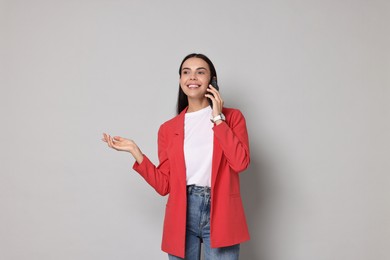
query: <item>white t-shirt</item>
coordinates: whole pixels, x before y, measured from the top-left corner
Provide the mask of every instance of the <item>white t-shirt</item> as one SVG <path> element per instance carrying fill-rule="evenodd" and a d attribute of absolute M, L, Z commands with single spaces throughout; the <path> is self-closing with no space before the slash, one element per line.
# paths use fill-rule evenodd
<path fill-rule="evenodd" d="M 198 186 L 206 186 L 211 187 L 211 173 L 212 167 L 213 145 L 213 123 L 210 121 L 212 110 L 210 106 L 206 107 L 206 108 L 193 112 L 185 114 L 185 122 L 184 126 L 185 130 L 184 147 L 184 152 L 186 168 L 187 181 L 187 185 L 191 185 L 194 184 Z"/>

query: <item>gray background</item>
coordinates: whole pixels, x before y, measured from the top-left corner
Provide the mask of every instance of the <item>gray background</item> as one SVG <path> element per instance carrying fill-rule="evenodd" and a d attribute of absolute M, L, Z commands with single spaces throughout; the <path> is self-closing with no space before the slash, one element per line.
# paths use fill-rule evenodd
<path fill-rule="evenodd" d="M 246 115 L 251 144 L 252 162 L 249 170 L 241 175 L 244 202 L 253 240 L 242 245 L 242 259 L 281 260 L 390 260 L 390 164 L 388 159 L 390 143 L 390 63 L 390 2 L 386 0 L 290 1 L 139 1 L 99 0 L 37 1 L 3 0 L 0 4 L 0 82 L 1 86 L 0 171 L 0 259 L 15 260 L 24 259 L 35 260 L 166 259 L 166 255 L 160 251 L 162 224 L 166 198 L 158 195 L 131 168 L 133 160 L 128 154 L 109 150 L 100 140 L 102 132 L 129 137 L 135 140 L 146 154 L 157 164 L 157 131 L 160 124 L 174 115 L 178 85 L 178 67 L 183 57 L 190 52 L 203 52 L 214 61 L 226 106 L 239 108 Z"/>

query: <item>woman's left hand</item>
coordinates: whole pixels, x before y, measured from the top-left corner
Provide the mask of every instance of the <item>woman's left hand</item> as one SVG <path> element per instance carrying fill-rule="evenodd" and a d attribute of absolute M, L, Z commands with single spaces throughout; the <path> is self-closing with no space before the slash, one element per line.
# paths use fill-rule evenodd
<path fill-rule="evenodd" d="M 208 93 L 204 95 L 209 98 L 210 98 L 213 104 L 213 107 L 212 116 L 215 117 L 221 114 L 224 102 L 220 95 L 219 91 L 210 84 L 209 87 L 210 88 L 207 88 Z"/>

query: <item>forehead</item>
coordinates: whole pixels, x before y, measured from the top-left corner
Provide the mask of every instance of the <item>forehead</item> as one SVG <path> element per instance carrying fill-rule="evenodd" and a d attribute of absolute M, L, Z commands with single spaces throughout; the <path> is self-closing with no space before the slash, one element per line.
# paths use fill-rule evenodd
<path fill-rule="evenodd" d="M 207 69 L 208 70 L 209 70 L 209 66 L 208 66 L 207 62 L 200 58 L 193 57 L 188 59 L 184 62 L 182 67 L 183 69 L 186 68 L 195 69 L 200 68 L 202 67 Z"/>

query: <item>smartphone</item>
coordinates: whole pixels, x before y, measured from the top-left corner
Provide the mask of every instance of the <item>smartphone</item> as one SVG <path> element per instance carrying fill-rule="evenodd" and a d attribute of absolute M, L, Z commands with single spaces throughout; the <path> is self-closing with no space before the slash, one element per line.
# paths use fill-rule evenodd
<path fill-rule="evenodd" d="M 214 75 L 214 78 L 213 76 L 210 82 L 211 85 L 219 91 L 219 87 L 217 83 L 217 79 Z M 212 109 L 213 106 L 212 101 L 209 97 L 208 100 L 208 101 Z"/>

